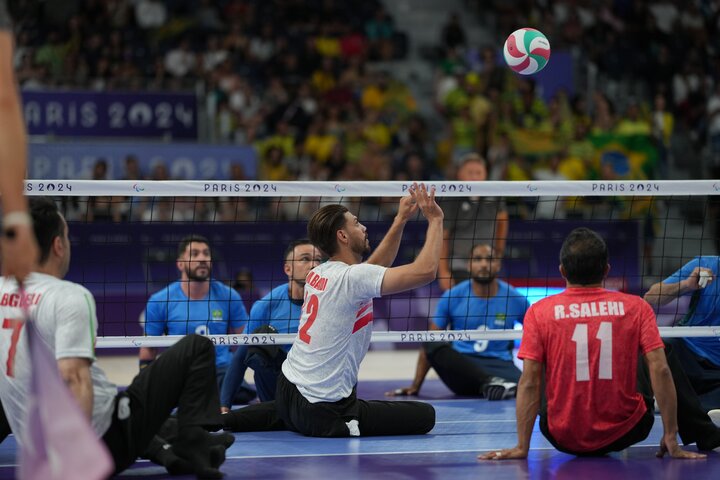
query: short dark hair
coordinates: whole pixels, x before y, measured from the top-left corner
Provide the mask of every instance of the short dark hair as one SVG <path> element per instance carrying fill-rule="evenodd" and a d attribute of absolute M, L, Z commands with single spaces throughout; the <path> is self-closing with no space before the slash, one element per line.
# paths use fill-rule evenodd
<path fill-rule="evenodd" d="M 337 252 L 338 248 L 336 234 L 345 224 L 345 214 L 349 210 L 345 207 L 338 204 L 334 204 L 324 206 L 315 212 L 308 223 L 307 232 L 311 243 L 321 250 L 326 256 L 332 256 Z"/>
<path fill-rule="evenodd" d="M 285 250 L 283 258 L 286 262 L 291 253 L 294 251 L 295 247 L 302 245 L 312 245 L 312 242 L 307 238 L 301 238 L 290 242 Z"/>
<path fill-rule="evenodd" d="M 31 217 L 32 217 L 34 233 L 37 240 L 40 252 L 39 263 L 43 265 L 49 258 L 53 242 L 56 237 L 63 237 L 65 233 L 65 225 L 57 206 L 53 200 L 45 197 L 35 197 L 30 199 L 29 204 Z"/>
<path fill-rule="evenodd" d="M 208 239 L 204 236 L 195 234 L 191 234 L 182 238 L 179 244 L 178 249 L 178 254 L 177 258 L 179 258 L 183 255 L 189 244 L 194 242 L 203 243 L 210 247 L 210 243 Z"/>
<path fill-rule="evenodd" d="M 472 258 L 474 250 L 477 248 L 482 247 L 488 247 L 491 251 L 491 256 L 495 257 L 494 256 L 495 250 L 494 246 L 487 242 L 481 242 L 474 244 L 470 249 L 469 254 L 469 258 Z"/>
<path fill-rule="evenodd" d="M 565 271 L 567 282 L 578 285 L 590 285 L 602 282 L 608 262 L 608 251 L 606 243 L 600 235 L 591 229 L 581 227 L 573 230 L 564 241 L 560 253 L 560 261 Z"/>

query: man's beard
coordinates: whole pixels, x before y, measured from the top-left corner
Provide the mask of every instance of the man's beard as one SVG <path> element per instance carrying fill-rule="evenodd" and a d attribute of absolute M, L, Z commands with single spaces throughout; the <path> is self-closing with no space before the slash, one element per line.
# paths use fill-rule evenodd
<path fill-rule="evenodd" d="M 209 265 L 204 267 L 198 266 L 193 270 L 187 266 L 186 271 L 186 275 L 190 281 L 205 281 L 209 279 L 211 275 L 212 269 Z M 205 274 L 198 274 L 197 271 L 204 268 L 208 272 Z"/>
<path fill-rule="evenodd" d="M 371 252 L 371 248 L 367 237 L 365 237 L 362 241 L 362 243 L 358 245 L 359 244 L 353 245 L 352 249 L 354 253 L 364 256 L 370 253 Z"/>
<path fill-rule="evenodd" d="M 487 285 L 493 282 L 496 278 L 495 274 L 488 274 L 484 276 L 479 276 L 479 275 L 472 278 L 474 282 L 475 282 L 482 285 Z"/>

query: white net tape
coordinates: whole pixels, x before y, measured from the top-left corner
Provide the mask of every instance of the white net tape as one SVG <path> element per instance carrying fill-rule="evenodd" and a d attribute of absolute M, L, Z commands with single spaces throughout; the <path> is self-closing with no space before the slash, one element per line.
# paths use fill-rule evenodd
<path fill-rule="evenodd" d="M 26 194 L 32 196 L 101 196 L 166 197 L 185 196 L 210 197 L 227 196 L 250 197 L 294 197 L 299 196 L 318 197 L 396 197 L 405 195 L 412 183 L 391 181 L 383 182 L 346 182 L 280 181 L 276 182 L 262 181 L 139 181 L 49 180 L 26 180 Z M 498 181 L 470 182 L 445 181 L 441 182 L 427 182 L 427 186 L 434 186 L 438 196 L 462 197 L 472 195 L 515 197 L 570 196 L 609 196 L 628 195 L 657 196 L 680 195 L 696 196 L 720 194 L 720 181 L 708 180 L 665 181 L 539 181 L 517 182 Z"/>
<path fill-rule="evenodd" d="M 31 196 L 103 198 L 105 202 L 119 201 L 132 205 L 176 197 L 186 203 L 194 198 L 207 197 L 196 202 L 207 202 L 208 198 L 242 197 L 264 199 L 288 197 L 281 202 L 311 203 L 323 198 L 323 202 L 361 201 L 366 198 L 368 204 L 388 206 L 384 212 L 395 211 L 397 198 L 407 194 L 412 182 L 299 182 L 242 181 L 122 181 L 60 180 L 31 180 L 26 182 L 26 193 Z M 564 196 L 575 201 L 596 197 L 637 199 L 638 203 L 650 201 L 659 205 L 671 198 L 676 205 L 675 210 L 682 210 L 682 205 L 694 202 L 696 197 L 710 197 L 720 195 L 720 181 L 708 180 L 682 181 L 582 181 L 570 182 L 548 181 L 508 182 L 427 182 L 436 189 L 437 197 L 502 197 L 509 201 L 515 197 L 521 209 L 528 202 L 545 203 L 553 211 Z M 413 312 L 413 317 L 423 317 L 425 322 L 393 322 L 391 307 L 386 319 L 379 318 L 372 336 L 372 342 L 403 342 L 516 340 L 521 338 L 522 331 L 510 329 L 493 329 L 444 331 L 418 330 L 428 324 L 440 292 L 427 290 L 418 298 L 425 303 L 420 314 Z M 124 320 L 134 325 L 135 329 L 126 329 L 127 336 L 105 335 L 101 331 L 97 341 L 98 348 L 151 347 L 169 346 L 178 340 L 180 336 L 137 336 L 137 311 L 143 307 L 148 295 L 157 291 L 159 282 L 144 280 L 144 297 L 132 300 L 135 304 Z M 703 241 L 687 233 L 682 218 L 672 225 L 668 222 L 670 208 L 666 208 L 664 222 L 661 257 L 675 269 L 681 266 L 684 258 L 702 253 L 698 250 L 677 255 L 664 247 L 666 243 L 674 241 L 695 245 Z M 243 334 L 239 335 L 207 335 L 218 346 L 290 344 L 296 334 Z M 720 327 L 664 326 L 660 328 L 662 337 L 720 337 Z M 638 246 L 625 257 L 635 256 L 635 263 L 648 262 L 647 256 L 640 258 L 644 217 L 622 217 L 616 212 L 605 218 L 607 222 L 630 218 L 639 226 L 635 230 Z M 540 255 L 557 258 L 557 251 L 544 251 L 544 240 L 539 239 L 527 249 L 526 257 L 515 255 L 514 262 Z M 94 287 L 111 296 L 122 290 L 123 274 L 120 268 L 119 276 Z M 127 220 L 140 232 L 147 224 L 156 229 L 163 225 L 153 219 L 149 223 L 142 220 Z M 198 220 L 194 217 L 187 224 L 198 225 L 211 232 L 217 220 Z M 422 225 L 418 224 L 416 230 L 420 235 L 410 247 L 410 259 L 423 240 Z M 264 241 L 273 242 L 277 248 L 280 241 L 268 234 L 254 237 L 255 247 Z M 299 207 L 293 220 L 296 228 L 307 221 L 307 208 L 301 214 Z M 255 230 L 251 219 L 235 224 L 238 230 Z M 530 222 L 564 222 L 564 217 L 520 220 Z M 556 291 L 561 285 L 545 282 L 541 272 L 537 286 L 543 288 L 551 285 Z M 555 227 L 546 223 L 543 228 L 549 237 L 558 235 Z M 647 287 L 640 278 L 631 290 L 634 294 Z M 162 260 L 172 270 L 174 266 L 174 258 L 167 254 Z M 607 287 L 623 289 L 624 276 Z M 675 324 L 680 315 L 675 312 L 664 325 Z M 103 227 L 98 226 L 98 236 L 109 243 L 111 236 L 104 237 Z M 106 310 L 117 309 L 119 304 L 107 300 Z M 272 279 L 274 286 L 288 280 L 278 277 Z M 84 253 L 81 247 L 73 259 L 74 264 Z M 284 220 L 279 217 L 272 220 L 282 228 Z M 700 210 L 706 215 L 709 210 L 707 201 Z M 176 238 L 168 234 L 167 245 L 175 242 Z M 84 261 L 89 264 L 97 261 L 95 256 Z M 643 277 L 642 271 L 627 276 Z M 96 229 L 95 224 L 88 224 L 86 230 Z M 257 258 L 257 262 L 271 262 L 266 258 Z M 596 218 L 587 221 L 591 229 Z M 222 230 L 217 235 L 226 235 L 229 230 Z M 634 202 L 625 202 L 631 205 L 628 211 L 632 211 Z M 139 245 L 149 252 L 151 247 Z M 531 277 L 528 266 L 526 280 Z M 553 292 L 545 290 L 541 297 Z M 125 302 L 129 298 L 125 287 Z M 372 232 L 380 236 L 385 232 Z M 227 264 L 234 259 L 225 258 Z M 511 227 L 510 247 L 513 232 Z"/>

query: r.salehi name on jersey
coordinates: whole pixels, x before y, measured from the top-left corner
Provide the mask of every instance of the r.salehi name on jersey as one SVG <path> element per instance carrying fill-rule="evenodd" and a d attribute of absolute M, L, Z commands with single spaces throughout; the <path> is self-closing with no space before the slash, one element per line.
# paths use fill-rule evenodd
<path fill-rule="evenodd" d="M 7 294 L 7 293 L 2 295 L 0 299 L 0 306 L 19 307 L 32 306 L 38 304 L 43 294 L 37 293 L 32 293 L 21 296 L 19 293 Z"/>
<path fill-rule="evenodd" d="M 588 318 L 604 316 L 616 316 L 625 314 L 624 303 L 620 301 L 602 301 L 598 302 L 574 303 L 567 305 L 567 310 L 565 305 L 554 305 L 554 316 L 556 320 L 568 318 Z"/>

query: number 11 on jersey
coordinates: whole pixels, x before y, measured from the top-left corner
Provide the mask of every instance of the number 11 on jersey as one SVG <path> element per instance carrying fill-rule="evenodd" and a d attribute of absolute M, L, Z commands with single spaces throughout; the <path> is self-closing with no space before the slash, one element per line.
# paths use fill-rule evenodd
<path fill-rule="evenodd" d="M 572 341 L 576 343 L 576 381 L 590 381 L 589 359 L 588 328 L 588 324 L 577 324 L 573 332 Z M 598 379 L 612 379 L 612 322 L 601 322 L 596 337 L 600 342 L 599 368 Z"/>

